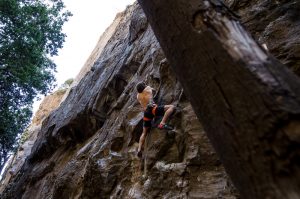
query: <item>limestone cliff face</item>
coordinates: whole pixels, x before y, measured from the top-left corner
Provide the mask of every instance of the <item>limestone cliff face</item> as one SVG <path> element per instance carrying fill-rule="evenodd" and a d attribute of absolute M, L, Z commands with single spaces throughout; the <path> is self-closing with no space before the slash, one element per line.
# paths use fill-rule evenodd
<path fill-rule="evenodd" d="M 71 89 L 68 95 L 58 108 L 51 113 L 44 121 L 30 155 L 18 173 L 11 180 L 1 197 L 6 198 L 175 198 L 236 198 L 236 194 L 221 164 L 216 156 L 181 87 L 164 56 L 154 35 L 140 7 L 136 3 L 125 11 L 118 20 L 110 38 L 107 42 L 100 55 L 90 68 L 76 86 Z M 155 99 L 158 104 L 174 104 L 178 109 L 169 122 L 175 126 L 175 132 L 161 131 L 153 128 L 146 139 L 144 156 L 143 160 L 139 160 L 136 156 L 137 143 L 142 129 L 142 110 L 136 99 L 135 85 L 142 79 L 157 90 Z M 251 18 L 245 25 L 260 38 L 272 45 L 272 38 L 260 36 L 272 19 L 259 31 L 257 19 Z M 245 0 L 243 5 L 228 1 L 234 9 L 241 11 L 243 21 L 255 6 Z M 287 37 L 282 36 L 282 42 L 287 41 Z M 256 2 L 264 3 L 268 1 L 261 0 Z M 279 50 L 277 55 L 281 54 L 283 50 Z M 296 52 L 289 48 L 290 53 Z M 290 41 L 291 46 L 295 45 Z"/>
<path fill-rule="evenodd" d="M 42 122 L 50 113 L 50 112 L 54 110 L 59 106 L 62 98 L 67 90 L 59 90 L 45 97 L 41 103 L 32 121 L 30 126 L 26 129 L 21 138 L 21 144 L 17 152 L 14 156 L 9 159 L 8 166 L 6 170 L 3 178 L 0 185 L 0 193 L 2 192 L 9 182 L 19 171 L 23 165 L 26 159 L 30 154 L 33 146 L 36 140 L 38 134 L 41 128 Z"/>

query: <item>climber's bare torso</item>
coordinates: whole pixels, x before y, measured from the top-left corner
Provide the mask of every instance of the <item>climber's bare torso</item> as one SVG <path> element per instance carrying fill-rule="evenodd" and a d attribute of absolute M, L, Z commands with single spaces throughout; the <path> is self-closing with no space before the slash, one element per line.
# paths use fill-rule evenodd
<path fill-rule="evenodd" d="M 143 91 L 142 93 L 138 93 L 137 96 L 137 98 L 139 102 L 142 106 L 145 111 L 147 107 L 147 106 L 149 103 L 150 102 L 151 102 L 153 98 L 153 95 L 152 90 L 154 89 L 149 86 L 147 86 Z"/>
<path fill-rule="evenodd" d="M 161 116 L 163 117 L 160 123 L 157 127 L 158 129 L 162 129 L 171 130 L 174 128 L 166 124 L 166 121 L 174 110 L 174 106 L 172 105 L 163 105 L 157 106 L 159 105 L 154 104 L 153 97 L 153 92 L 155 92 L 150 86 L 146 86 L 144 82 L 138 84 L 136 88 L 137 88 L 138 93 L 137 95 L 137 99 L 143 108 L 144 109 L 143 126 L 143 131 L 139 141 L 138 154 L 137 152 L 138 157 L 142 158 L 142 150 L 148 130 L 150 130 L 152 123 L 151 123 L 153 118 L 157 116 Z"/>

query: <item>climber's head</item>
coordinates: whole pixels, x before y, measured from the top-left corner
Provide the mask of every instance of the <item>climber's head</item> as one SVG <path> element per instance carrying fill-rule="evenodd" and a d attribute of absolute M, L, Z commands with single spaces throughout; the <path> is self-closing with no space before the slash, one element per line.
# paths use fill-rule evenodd
<path fill-rule="evenodd" d="M 138 93 L 142 93 L 143 91 L 146 87 L 146 86 L 145 82 L 139 82 L 136 87 L 136 88 L 138 92 Z"/>

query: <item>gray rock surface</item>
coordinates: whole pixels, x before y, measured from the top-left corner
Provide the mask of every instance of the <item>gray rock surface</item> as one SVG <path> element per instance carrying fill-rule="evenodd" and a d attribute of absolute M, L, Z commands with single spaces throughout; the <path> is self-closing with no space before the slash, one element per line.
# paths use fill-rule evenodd
<path fill-rule="evenodd" d="M 238 197 L 213 149 L 210 144 L 179 83 L 173 73 L 140 7 L 136 3 L 121 14 L 121 19 L 102 51 L 100 56 L 91 68 L 71 91 L 64 101 L 49 117 L 45 119 L 31 153 L 17 175 L 12 179 L 1 197 L 6 198 L 181 198 L 234 198 Z M 279 29 L 281 24 L 288 13 L 278 13 L 278 18 L 265 16 L 268 22 L 262 23 L 256 16 L 265 11 L 277 13 L 277 7 L 267 4 L 267 0 L 249 1 L 227 1 L 234 10 L 239 11 L 244 23 L 260 42 L 267 44 L 271 52 L 296 70 L 299 59 L 299 37 L 292 32 L 299 30 L 296 21 L 289 21 L 294 25 L 285 31 L 289 34 L 270 34 Z M 174 104 L 177 110 L 169 122 L 176 127 L 174 132 L 163 131 L 153 128 L 146 139 L 144 157 L 142 161 L 137 158 L 136 153 L 139 137 L 142 131 L 142 110 L 136 99 L 135 85 L 142 79 L 157 90 L 155 101 L 159 104 Z M 293 1 L 289 2 L 282 5 L 290 5 Z M 295 1 L 293 5 L 300 4 Z"/>
<path fill-rule="evenodd" d="M 257 40 L 260 44 L 266 44 L 270 52 L 284 64 L 291 68 L 300 77 L 300 36 L 299 38 L 300 30 L 300 2 L 295 0 L 283 0 L 285 1 L 276 0 L 224 0 L 230 7 L 233 10 L 241 16 L 241 21 Z"/>

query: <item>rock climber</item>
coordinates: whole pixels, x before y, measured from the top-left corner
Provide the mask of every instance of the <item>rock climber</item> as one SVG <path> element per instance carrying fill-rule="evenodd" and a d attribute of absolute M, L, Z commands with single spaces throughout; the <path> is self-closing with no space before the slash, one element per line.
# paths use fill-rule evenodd
<path fill-rule="evenodd" d="M 144 111 L 143 126 L 143 131 L 139 141 L 138 153 L 137 154 L 140 159 L 142 157 L 142 153 L 143 147 L 147 133 L 150 130 L 152 121 L 156 116 L 163 116 L 163 117 L 160 123 L 157 127 L 159 129 L 163 129 L 170 130 L 174 129 L 166 123 L 167 120 L 173 112 L 174 110 L 174 106 L 172 105 L 162 105 L 158 106 L 158 105 L 154 103 L 153 97 L 153 93 L 154 89 L 149 86 L 148 86 L 143 82 L 141 82 L 137 84 L 136 88 L 138 92 L 137 97 L 137 99 L 141 105 Z"/>

